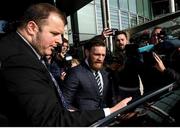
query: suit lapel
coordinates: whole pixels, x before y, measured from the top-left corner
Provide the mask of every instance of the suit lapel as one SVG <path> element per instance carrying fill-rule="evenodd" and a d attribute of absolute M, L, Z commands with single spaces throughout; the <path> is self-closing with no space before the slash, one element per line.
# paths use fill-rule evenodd
<path fill-rule="evenodd" d="M 95 91 L 99 98 L 99 96 L 100 96 L 98 87 L 97 82 L 94 75 L 92 71 L 89 67 L 84 61 L 82 64 L 83 67 L 85 67 L 85 71 L 88 77 L 88 79 L 91 84 L 89 85 L 94 86 L 91 88 L 96 90 Z"/>
<path fill-rule="evenodd" d="M 38 58 L 37 56 L 29 45 L 16 33 L 14 34 L 14 38 L 16 41 L 14 42 L 18 42 L 18 45 L 20 45 L 24 48 L 21 48 L 25 50 L 22 51 L 22 53 L 25 52 L 25 55 L 29 54 L 28 55 L 30 56 L 27 56 L 29 57 L 25 56 L 26 58 L 26 60 L 28 59 L 28 61 L 26 61 L 23 62 L 27 64 L 25 65 L 30 65 L 31 67 L 38 68 L 39 71 L 40 69 L 43 73 L 44 74 L 46 75 L 47 79 L 47 81 L 52 83 L 53 85 L 53 82 L 49 73 L 47 69 Z M 22 61 L 21 59 L 20 61 Z M 19 43 L 20 42 L 22 43 Z M 32 62 L 29 62 L 30 61 Z"/>

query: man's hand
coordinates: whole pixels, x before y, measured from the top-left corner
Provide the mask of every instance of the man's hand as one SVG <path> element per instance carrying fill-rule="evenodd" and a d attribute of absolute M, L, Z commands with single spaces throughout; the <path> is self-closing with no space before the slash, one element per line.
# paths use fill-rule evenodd
<path fill-rule="evenodd" d="M 158 55 L 154 52 L 153 51 L 153 56 L 155 59 L 157 63 L 155 64 L 155 68 L 161 72 L 164 72 L 165 68 L 166 69 L 162 61 Z"/>
<path fill-rule="evenodd" d="M 124 107 L 128 105 L 126 104 L 132 100 L 132 97 L 127 97 L 129 98 L 126 98 L 121 101 L 117 104 L 111 108 L 110 109 L 111 114 L 112 113 L 118 110 L 123 108 Z"/>
<path fill-rule="evenodd" d="M 101 35 L 105 38 L 110 36 L 111 34 L 112 36 L 112 30 L 110 28 L 106 28 L 102 31 Z"/>
<path fill-rule="evenodd" d="M 63 81 L 65 79 L 66 73 L 67 72 L 62 72 L 60 75 L 60 79 Z"/>

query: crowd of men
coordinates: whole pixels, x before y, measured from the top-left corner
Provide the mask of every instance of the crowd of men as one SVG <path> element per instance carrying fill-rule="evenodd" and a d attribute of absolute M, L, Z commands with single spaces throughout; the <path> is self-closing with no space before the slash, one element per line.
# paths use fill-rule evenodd
<path fill-rule="evenodd" d="M 116 47 L 115 51 L 111 57 L 116 59 L 111 63 L 107 63 L 108 59 L 107 50 L 105 40 L 108 36 L 112 35 L 111 29 L 107 28 L 101 34 L 90 39 L 84 46 L 84 57 L 81 61 L 68 54 L 69 46 L 68 41 L 62 36 L 64 32 L 64 27 L 67 23 L 66 18 L 63 13 L 51 4 L 43 3 L 39 3 L 29 7 L 21 18 L 16 30 L 8 33 L 0 40 L 0 121 L 0 126 L 84 126 L 88 126 L 122 108 L 146 94 L 172 82 L 179 80 L 179 72 L 177 64 L 179 61 L 179 47 L 173 47 L 173 58 L 175 58 L 174 62 L 165 61 L 161 58 L 159 50 L 161 48 L 161 44 L 170 41 L 164 37 L 162 38 L 154 38 L 155 35 L 160 36 L 154 30 L 153 35 L 153 50 L 148 53 L 146 49 L 143 53 L 139 53 L 139 46 L 129 41 L 127 33 L 123 31 L 116 31 L 114 37 Z M 153 65 L 148 65 L 145 61 L 150 53 L 154 61 Z M 172 57 L 172 54 L 166 54 L 165 57 Z"/>

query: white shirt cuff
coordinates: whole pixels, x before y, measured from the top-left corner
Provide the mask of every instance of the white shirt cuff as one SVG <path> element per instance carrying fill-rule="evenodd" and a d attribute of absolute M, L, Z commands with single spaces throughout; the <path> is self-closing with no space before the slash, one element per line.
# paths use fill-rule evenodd
<path fill-rule="evenodd" d="M 109 108 L 105 108 L 103 109 L 104 111 L 105 117 L 109 116 L 111 113 Z"/>

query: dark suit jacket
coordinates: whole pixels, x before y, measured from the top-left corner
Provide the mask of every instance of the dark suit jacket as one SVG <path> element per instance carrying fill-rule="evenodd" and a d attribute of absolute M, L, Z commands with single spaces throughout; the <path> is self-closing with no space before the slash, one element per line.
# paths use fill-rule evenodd
<path fill-rule="evenodd" d="M 63 91 L 65 98 L 70 105 L 82 110 L 92 110 L 94 109 L 106 107 L 106 105 L 110 106 L 112 96 L 111 95 L 111 87 L 109 83 L 108 77 L 108 73 L 104 70 L 102 70 L 100 71 L 102 75 L 103 79 L 104 86 L 103 87 L 103 97 L 100 96 L 98 88 L 97 82 L 92 71 L 91 70 L 84 61 L 79 66 L 72 68 L 71 72 L 68 75 L 65 80 L 65 85 Z"/>
<path fill-rule="evenodd" d="M 54 86 L 50 76 L 47 70 L 43 64 L 39 60 L 32 50 L 17 33 L 12 33 L 0 41 L 0 57 L 1 67 L 0 74 L 1 78 L 0 89 L 0 113 L 6 116 L 8 120 L 10 126 L 86 126 L 90 125 L 99 119 L 104 117 L 104 113 L 103 110 L 88 111 L 76 112 L 70 113 L 72 112 L 67 111 L 62 107 L 62 103 L 58 99 L 57 92 Z"/>

